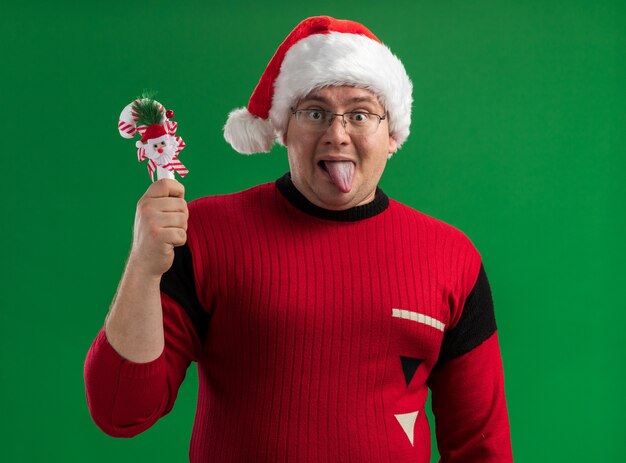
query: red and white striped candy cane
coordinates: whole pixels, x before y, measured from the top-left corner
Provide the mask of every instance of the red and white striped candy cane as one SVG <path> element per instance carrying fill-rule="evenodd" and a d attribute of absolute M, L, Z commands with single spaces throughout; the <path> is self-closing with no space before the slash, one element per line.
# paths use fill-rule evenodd
<path fill-rule="evenodd" d="M 137 125 L 138 115 L 133 110 L 133 106 L 142 100 L 134 100 L 123 109 L 118 120 L 118 129 L 121 136 L 128 139 L 134 137 L 138 129 Z M 166 117 L 166 111 L 163 105 L 157 102 L 163 115 L 164 120 L 166 124 L 177 124 L 174 122 L 168 121 Z"/>
<path fill-rule="evenodd" d="M 137 131 L 136 125 L 137 121 L 137 118 L 135 114 L 133 114 L 132 107 L 135 103 L 135 101 L 126 106 L 121 113 L 118 122 L 118 128 L 120 135 L 124 138 L 130 139 L 134 137 Z"/>

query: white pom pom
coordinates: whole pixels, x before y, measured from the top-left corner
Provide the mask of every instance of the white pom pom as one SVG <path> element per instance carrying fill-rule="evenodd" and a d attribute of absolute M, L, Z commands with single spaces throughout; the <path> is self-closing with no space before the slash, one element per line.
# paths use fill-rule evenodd
<path fill-rule="evenodd" d="M 269 152 L 274 142 L 275 136 L 274 130 L 270 123 L 248 112 L 246 108 L 239 108 L 231 112 L 224 127 L 224 137 L 236 151 L 242 154 L 250 154 L 262 152 Z"/>

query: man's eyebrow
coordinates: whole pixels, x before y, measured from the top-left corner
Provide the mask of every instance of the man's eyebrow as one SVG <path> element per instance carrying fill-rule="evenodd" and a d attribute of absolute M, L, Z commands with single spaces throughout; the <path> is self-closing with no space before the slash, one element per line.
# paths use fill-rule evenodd
<path fill-rule="evenodd" d="M 364 103 L 379 104 L 377 98 L 370 96 L 364 95 L 366 96 L 359 96 L 348 99 L 345 103 L 349 104 Z M 330 104 L 328 99 L 322 96 L 313 94 L 302 99 L 300 103 L 307 103 L 316 102 L 328 105 Z"/>

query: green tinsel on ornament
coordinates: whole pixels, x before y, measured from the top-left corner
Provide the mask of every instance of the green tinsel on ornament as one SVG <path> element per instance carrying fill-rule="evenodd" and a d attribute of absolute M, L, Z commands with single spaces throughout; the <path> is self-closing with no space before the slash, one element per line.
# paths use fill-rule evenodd
<path fill-rule="evenodd" d="M 153 91 L 144 91 L 136 100 L 133 104 L 132 111 L 138 116 L 137 125 L 144 125 L 149 126 L 153 124 L 162 124 L 164 118 L 164 114 L 161 106 L 154 98 L 157 92 Z"/>

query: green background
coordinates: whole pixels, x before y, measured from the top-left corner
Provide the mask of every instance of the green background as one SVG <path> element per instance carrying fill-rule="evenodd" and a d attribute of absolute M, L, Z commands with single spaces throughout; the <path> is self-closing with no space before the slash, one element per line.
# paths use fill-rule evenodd
<path fill-rule="evenodd" d="M 3 246 L 0 285 L 0 460 L 4 462 L 186 461 L 195 406 L 196 372 L 191 369 L 174 411 L 141 436 L 128 440 L 108 438 L 91 422 L 86 405 L 82 375 L 83 359 L 107 312 L 130 246 L 135 203 L 149 183 L 145 164 L 137 164 L 134 143 L 119 136 L 116 127 L 119 111 L 145 88 L 157 89 L 160 102 L 173 109 L 187 147 L 180 156 L 191 172 L 184 180 L 188 198 L 234 191 L 275 179 L 288 169 L 284 149 L 251 157 L 239 156 L 224 142 L 221 130 L 229 111 L 245 104 L 273 51 L 299 20 L 321 13 L 364 22 L 402 59 L 415 85 L 412 136 L 389 163 L 381 185 L 391 197 L 463 229 L 480 249 L 493 287 L 505 370 L 514 454 L 518 462 L 625 461 L 624 305 L 626 88 L 626 4 L 622 1 L 394 1 L 305 2 L 102 2 L 14 2 L 0 12 L 0 108 L 3 117 L 2 236 Z"/>

